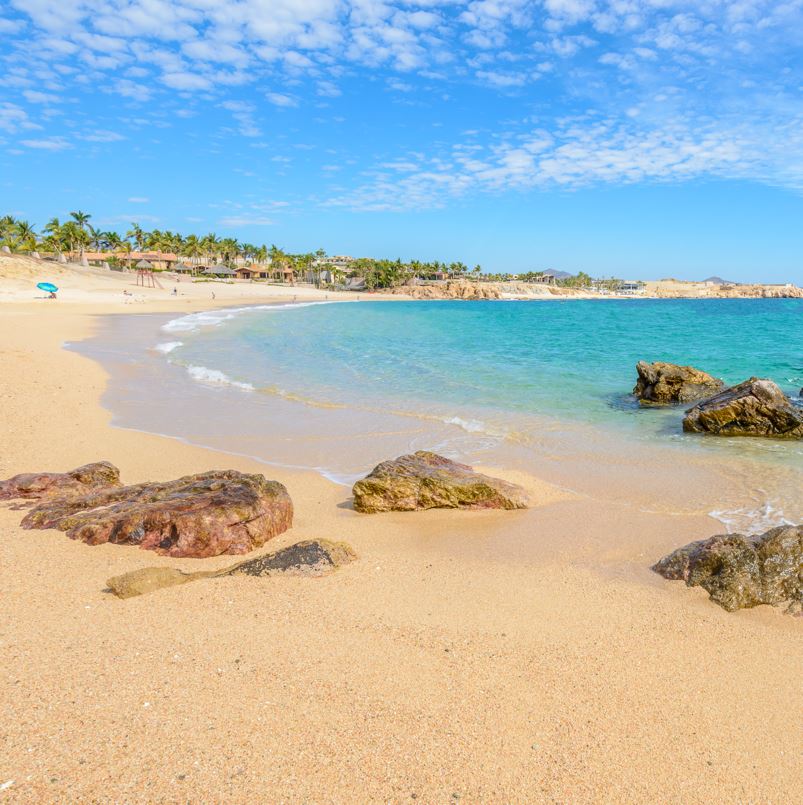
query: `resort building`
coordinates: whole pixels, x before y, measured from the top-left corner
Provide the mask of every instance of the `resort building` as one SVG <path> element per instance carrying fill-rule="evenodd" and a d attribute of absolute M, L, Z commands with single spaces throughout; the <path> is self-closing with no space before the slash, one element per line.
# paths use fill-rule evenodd
<path fill-rule="evenodd" d="M 646 286 L 644 282 L 635 280 L 628 280 L 619 282 L 618 292 L 624 295 L 640 295 L 645 293 Z"/>

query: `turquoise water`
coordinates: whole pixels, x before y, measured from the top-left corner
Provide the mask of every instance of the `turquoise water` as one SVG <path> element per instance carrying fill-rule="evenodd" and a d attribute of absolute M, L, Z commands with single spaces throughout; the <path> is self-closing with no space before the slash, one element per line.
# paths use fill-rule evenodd
<path fill-rule="evenodd" d="M 105 364 L 112 378 L 105 399 L 117 425 L 160 433 L 279 466 L 312 469 L 347 485 L 384 459 L 426 448 L 472 464 L 524 472 L 582 494 L 652 511 L 711 513 L 732 529 L 751 529 L 803 518 L 803 442 L 765 439 L 725 439 L 682 433 L 683 408 L 639 408 L 632 396 L 637 360 L 661 360 L 697 366 L 732 384 L 754 375 L 773 379 L 794 399 L 803 384 L 803 300 L 603 300 L 556 302 L 377 302 L 311 303 L 218 310 L 179 317 L 110 317 L 97 337 L 81 349 Z"/>
<path fill-rule="evenodd" d="M 641 359 L 693 364 L 731 383 L 756 375 L 773 379 L 788 393 L 796 395 L 803 382 L 803 302 L 799 300 L 611 300 L 538 303 L 528 302 L 392 302 L 312 305 L 297 309 L 244 311 L 213 326 L 207 314 L 175 322 L 167 327 L 184 343 L 169 355 L 173 361 L 223 372 L 232 380 L 325 403 L 358 404 L 366 402 L 411 411 L 522 413 L 615 425 L 635 407 L 628 395 L 635 383 L 635 363 Z M 666 420 L 658 414 L 635 411 L 648 431 Z"/>

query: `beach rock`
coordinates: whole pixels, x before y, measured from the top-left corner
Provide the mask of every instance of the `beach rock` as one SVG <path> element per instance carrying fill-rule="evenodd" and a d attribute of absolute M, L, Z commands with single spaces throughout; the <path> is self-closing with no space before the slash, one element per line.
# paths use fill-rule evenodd
<path fill-rule="evenodd" d="M 502 295 L 499 287 L 491 283 L 472 282 L 465 280 L 458 280 L 454 279 L 431 284 L 406 286 L 383 290 L 384 293 L 403 295 L 418 299 L 453 299 L 468 300 L 499 299 Z"/>
<path fill-rule="evenodd" d="M 713 395 L 725 387 L 723 382 L 702 371 L 690 366 L 682 366 L 670 363 L 660 362 L 648 363 L 640 360 L 636 366 L 638 377 L 633 393 L 642 404 L 663 404 L 684 403 Z"/>
<path fill-rule="evenodd" d="M 357 557 L 352 548 L 344 542 L 333 542 L 326 540 L 305 540 L 272 553 L 237 564 L 227 571 L 227 575 L 243 574 L 253 576 L 287 575 L 302 576 L 318 576 L 325 575 L 344 565 L 354 561 Z"/>
<path fill-rule="evenodd" d="M 69 537 L 94 545 L 108 542 L 138 546 L 174 557 L 206 557 L 224 554 L 241 554 L 251 551 L 291 527 L 293 512 L 292 503 L 285 487 L 260 475 L 227 470 L 202 473 L 166 482 L 151 482 L 43 500 L 25 516 L 22 523 L 23 528 L 34 529 L 56 528 L 66 532 Z"/>
<path fill-rule="evenodd" d="M 776 606 L 787 605 L 789 611 L 799 613 L 803 602 L 803 525 L 776 527 L 761 535 L 745 536 L 740 534 L 720 535 L 686 545 L 660 560 L 652 569 L 666 579 L 686 581 L 687 586 L 702 586 L 709 594 L 711 599 L 728 611 L 765 604 Z"/>
<path fill-rule="evenodd" d="M 152 567 L 140 569 L 107 580 L 107 588 L 119 598 L 129 598 L 167 587 L 179 585 L 202 578 L 228 576 L 240 574 L 259 577 L 276 575 L 321 576 L 333 572 L 340 567 L 354 561 L 358 557 L 347 543 L 324 540 L 309 540 L 300 542 L 267 555 L 236 564 L 218 571 L 201 571 L 193 573 L 185 573 L 177 569 Z"/>
<path fill-rule="evenodd" d="M 753 377 L 735 386 L 728 388 L 688 410 L 683 421 L 683 430 L 689 432 L 706 432 L 722 436 L 757 436 L 781 438 L 803 438 L 803 410 L 793 405 L 777 385 L 770 380 Z"/>
<path fill-rule="evenodd" d="M 49 472 L 20 474 L 0 482 L 0 500 L 13 499 L 23 499 L 36 500 L 46 497 L 57 495 L 85 494 L 89 491 L 121 486 L 119 469 L 107 461 L 100 461 L 82 466 L 65 473 L 57 473 Z"/>
<path fill-rule="evenodd" d="M 434 508 L 522 509 L 528 506 L 528 496 L 521 486 L 475 472 L 472 468 L 427 451 L 418 452 L 379 464 L 368 476 L 353 485 L 354 507 L 358 512 L 371 513 L 393 511 L 409 511 Z"/>

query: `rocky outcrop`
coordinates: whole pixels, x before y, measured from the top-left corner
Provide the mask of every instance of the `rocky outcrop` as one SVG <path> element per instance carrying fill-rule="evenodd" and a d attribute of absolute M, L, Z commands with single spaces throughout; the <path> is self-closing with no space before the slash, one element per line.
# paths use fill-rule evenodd
<path fill-rule="evenodd" d="M 179 585 L 202 578 L 238 575 L 246 575 L 259 577 L 278 575 L 308 576 L 317 577 L 333 572 L 340 567 L 353 561 L 358 557 L 347 543 L 324 540 L 306 540 L 264 556 L 238 563 L 222 570 L 187 573 L 171 568 L 148 567 L 111 578 L 107 582 L 107 588 L 119 598 L 130 598 L 167 587 Z"/>
<path fill-rule="evenodd" d="M 457 299 L 468 300 L 497 299 L 501 298 L 501 292 L 498 287 L 488 283 L 478 283 L 461 280 L 448 280 L 448 281 L 424 285 L 413 285 L 390 289 L 386 293 L 409 296 L 415 299 Z"/>
<path fill-rule="evenodd" d="M 0 500 L 19 499 L 34 500 L 57 495 L 84 494 L 93 490 L 121 486 L 119 470 L 109 462 L 102 461 L 85 465 L 65 473 L 55 473 L 49 472 L 20 474 L 0 482 Z"/>
<path fill-rule="evenodd" d="M 648 363 L 640 360 L 636 366 L 638 377 L 633 393 L 642 404 L 668 404 L 685 403 L 713 395 L 723 388 L 724 382 L 694 367 L 662 362 Z"/>
<path fill-rule="evenodd" d="M 736 534 L 715 536 L 680 548 L 658 562 L 652 569 L 666 579 L 686 581 L 687 586 L 700 586 L 708 592 L 712 600 L 728 611 L 765 604 L 788 607 L 789 611 L 799 613 L 803 604 L 803 526 L 779 526 L 761 535 L 747 536 Z"/>
<path fill-rule="evenodd" d="M 103 489 L 85 494 L 43 499 L 22 521 L 22 527 L 30 529 L 56 528 L 66 532 L 69 537 L 94 545 L 108 542 L 118 544 L 134 545 L 174 557 L 206 557 L 224 554 L 241 554 L 252 550 L 291 527 L 293 512 L 292 503 L 285 487 L 260 475 L 227 470 L 206 472 L 166 482 L 153 482 Z"/>
<path fill-rule="evenodd" d="M 528 506 L 528 495 L 521 486 L 475 472 L 472 468 L 427 451 L 419 452 L 381 463 L 365 478 L 357 482 L 353 487 L 354 507 L 358 512 L 371 513 L 393 511 L 409 511 L 434 508 L 521 509 Z"/>
<path fill-rule="evenodd" d="M 770 285 L 748 284 L 746 285 L 726 286 L 719 289 L 716 295 L 721 298 L 803 298 L 803 288 L 798 287 L 791 284 L 781 285 Z"/>
<path fill-rule="evenodd" d="M 735 386 L 728 388 L 688 410 L 683 421 L 683 430 L 689 432 L 705 432 L 722 436 L 756 436 L 782 438 L 803 438 L 803 410 L 793 405 L 777 385 L 770 380 L 753 377 Z"/>

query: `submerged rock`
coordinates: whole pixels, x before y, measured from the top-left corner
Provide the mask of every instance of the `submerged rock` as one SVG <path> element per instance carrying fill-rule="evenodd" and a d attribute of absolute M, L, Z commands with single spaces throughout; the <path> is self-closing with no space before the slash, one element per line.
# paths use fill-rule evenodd
<path fill-rule="evenodd" d="M 354 561 L 358 557 L 347 543 L 324 540 L 308 540 L 300 542 L 267 555 L 242 562 L 221 570 L 187 573 L 171 568 L 144 568 L 111 578 L 107 582 L 108 589 L 120 598 L 130 598 L 167 587 L 179 585 L 202 578 L 227 576 L 240 574 L 260 577 L 273 575 L 320 576 L 333 572 L 340 567 Z"/>
<path fill-rule="evenodd" d="M 711 599 L 728 611 L 765 604 L 776 606 L 786 605 L 791 612 L 799 612 L 803 603 L 803 525 L 775 527 L 761 535 L 745 536 L 740 534 L 720 535 L 686 545 L 660 560 L 652 569 L 666 579 L 686 581 L 687 586 L 702 586 L 709 594 Z"/>
<path fill-rule="evenodd" d="M 0 500 L 19 499 L 37 500 L 45 497 L 57 495 L 84 494 L 92 490 L 121 486 L 119 469 L 107 461 L 100 461 L 82 466 L 65 473 L 57 473 L 49 472 L 20 474 L 0 482 Z"/>
<path fill-rule="evenodd" d="M 782 438 L 803 438 L 803 409 L 796 407 L 773 381 L 754 377 L 735 386 L 728 388 L 688 410 L 683 421 L 683 430 L 689 432 L 706 432 L 723 436 L 758 436 Z"/>
<path fill-rule="evenodd" d="M 638 378 L 632 393 L 644 404 L 665 404 L 684 403 L 710 396 L 723 388 L 725 383 L 694 367 L 662 362 L 648 363 L 640 360 L 636 366 Z"/>
<path fill-rule="evenodd" d="M 419 451 L 380 464 L 365 478 L 357 482 L 353 487 L 354 507 L 358 512 L 371 513 L 393 511 L 409 511 L 434 508 L 522 509 L 528 506 L 528 495 L 521 486 L 475 472 L 472 468 L 427 451 Z"/>
<path fill-rule="evenodd" d="M 134 545 L 175 557 L 208 557 L 223 554 L 240 554 L 249 552 L 291 527 L 293 512 L 292 502 L 284 486 L 261 475 L 226 470 L 201 473 L 166 482 L 151 482 L 128 486 L 104 489 L 86 494 L 44 499 L 21 521 L 24 528 L 37 529 L 56 528 L 66 532 L 69 537 L 94 545 L 107 542 Z"/>

